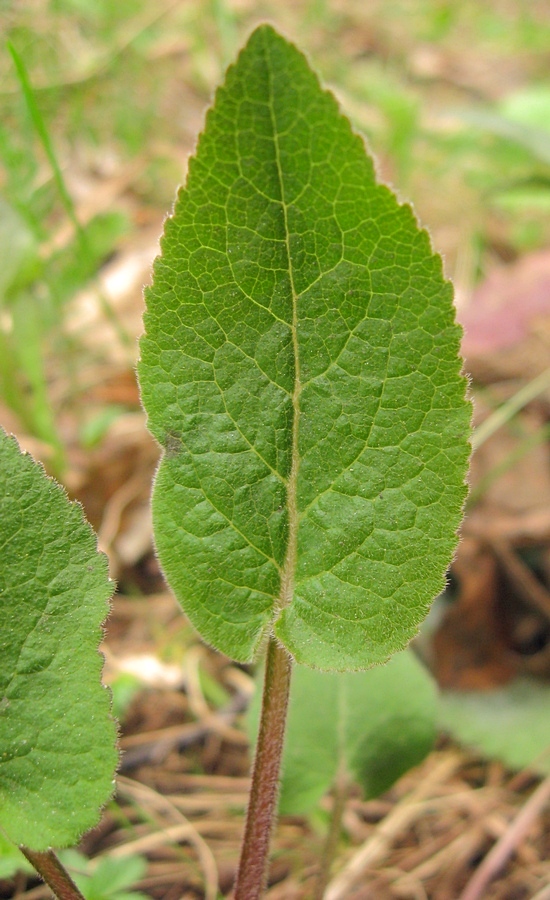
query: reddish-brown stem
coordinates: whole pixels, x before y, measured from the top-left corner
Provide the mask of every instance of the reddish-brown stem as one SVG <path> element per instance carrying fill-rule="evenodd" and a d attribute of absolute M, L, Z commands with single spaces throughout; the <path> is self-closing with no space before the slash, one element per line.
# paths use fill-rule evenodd
<path fill-rule="evenodd" d="M 260 898 L 266 882 L 270 841 L 278 796 L 279 778 L 291 677 L 291 660 L 286 650 L 271 637 L 268 647 L 265 670 L 261 718 L 246 823 L 234 896 L 234 900 L 256 900 Z"/>
<path fill-rule="evenodd" d="M 35 851 L 23 846 L 19 848 L 44 881 L 50 888 L 58 900 L 84 900 L 83 896 L 53 851 Z"/>

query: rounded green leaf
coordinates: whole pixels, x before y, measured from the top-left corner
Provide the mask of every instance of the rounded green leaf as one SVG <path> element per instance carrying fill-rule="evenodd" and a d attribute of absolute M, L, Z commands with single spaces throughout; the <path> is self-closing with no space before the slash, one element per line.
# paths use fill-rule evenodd
<path fill-rule="evenodd" d="M 217 94 L 172 216 L 168 219 L 147 302 L 139 375 L 150 429 L 165 450 L 154 488 L 153 509 L 156 544 L 163 569 L 184 610 L 206 641 L 237 660 L 250 660 L 272 630 L 298 661 L 326 669 L 361 669 L 384 660 L 410 640 L 439 589 L 453 553 L 465 492 L 470 412 L 458 358 L 460 331 L 454 320 L 451 285 L 443 279 L 441 262 L 408 206 L 400 205 L 390 190 L 376 182 L 372 161 L 329 92 L 324 91 L 302 55 L 267 25 L 255 30 Z"/>
<path fill-rule="evenodd" d="M 422 761 L 432 748 L 436 734 L 437 694 L 434 682 L 410 650 L 395 655 L 386 665 L 375 667 L 365 672 L 331 673 L 319 672 L 304 666 L 296 666 L 293 675 L 283 759 L 279 810 L 282 815 L 302 815 L 310 812 L 337 779 L 359 784 L 366 799 L 380 795 L 408 770 Z M 259 717 L 259 691 L 250 719 Z"/>
<path fill-rule="evenodd" d="M 108 577 L 106 557 L 98 553 L 95 537 L 78 504 L 69 501 L 62 487 L 46 476 L 43 469 L 0 429 L 0 606 L 2 621 L 0 636 L 0 827 L 13 842 L 38 850 L 75 843 L 84 831 L 97 824 L 101 807 L 110 798 L 118 756 L 115 748 L 116 727 L 110 713 L 110 693 L 101 685 L 102 656 L 97 652 L 113 586 Z"/>
<path fill-rule="evenodd" d="M 508 766 L 519 769 L 528 768 L 546 775 L 550 774 L 550 719 L 548 712 L 550 705 L 550 685 L 525 676 L 497 689 L 475 692 L 441 692 L 439 703 L 439 725 L 456 740 L 487 755 L 501 760 Z"/>

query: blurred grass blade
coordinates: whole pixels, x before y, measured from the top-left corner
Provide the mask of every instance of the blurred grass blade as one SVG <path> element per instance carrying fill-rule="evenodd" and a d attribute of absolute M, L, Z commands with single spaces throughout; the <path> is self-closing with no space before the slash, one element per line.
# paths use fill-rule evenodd
<path fill-rule="evenodd" d="M 467 502 L 467 509 L 473 508 L 489 488 L 527 455 L 537 447 L 550 439 L 550 424 L 538 429 L 535 434 L 531 434 L 521 441 L 515 449 L 505 456 L 499 464 L 492 467 L 475 485 L 471 490 Z"/>
<path fill-rule="evenodd" d="M 74 227 L 82 253 L 87 263 L 93 258 L 93 253 L 88 241 L 86 233 L 79 221 L 72 198 L 66 186 L 46 124 L 38 106 L 32 86 L 23 60 L 11 42 L 7 40 L 7 45 L 15 66 L 16 71 L 32 122 L 41 142 L 52 170 L 62 203 L 69 218 Z M 130 338 L 119 321 L 114 310 L 102 291 L 98 290 L 98 297 L 103 313 L 112 325 L 122 345 L 128 347 L 131 343 Z"/>
<path fill-rule="evenodd" d="M 506 424 L 524 407 L 548 388 L 550 388 L 550 367 L 522 388 L 504 403 L 479 426 L 475 429 L 472 439 L 472 449 L 476 450 L 498 430 Z"/>
<path fill-rule="evenodd" d="M 78 220 L 72 199 L 68 191 L 44 120 L 37 104 L 34 93 L 24 62 L 12 43 L 8 40 L 7 45 L 15 66 L 18 78 L 32 122 L 41 142 L 51 167 L 59 194 L 66 212 L 75 228 L 82 246 L 86 248 L 86 236 Z"/>
<path fill-rule="evenodd" d="M 455 111 L 461 120 L 496 136 L 515 143 L 529 152 L 537 160 L 545 164 L 550 164 L 550 144 L 548 132 L 545 128 L 532 126 L 522 123 L 513 121 L 505 116 L 486 110 L 482 111 L 471 109 Z"/>

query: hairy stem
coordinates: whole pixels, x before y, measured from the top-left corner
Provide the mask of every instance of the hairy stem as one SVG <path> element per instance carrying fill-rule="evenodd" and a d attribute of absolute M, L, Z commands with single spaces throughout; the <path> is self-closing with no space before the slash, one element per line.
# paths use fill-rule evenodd
<path fill-rule="evenodd" d="M 246 823 L 234 896 L 234 900 L 259 900 L 267 879 L 268 858 L 271 834 L 278 796 L 279 778 L 291 677 L 291 660 L 286 650 L 271 637 L 268 647 L 265 671 L 261 718 Z"/>
<path fill-rule="evenodd" d="M 36 870 L 43 880 L 50 888 L 58 900 L 84 900 L 83 896 L 58 858 L 52 850 L 40 852 L 21 846 L 20 850 Z"/>

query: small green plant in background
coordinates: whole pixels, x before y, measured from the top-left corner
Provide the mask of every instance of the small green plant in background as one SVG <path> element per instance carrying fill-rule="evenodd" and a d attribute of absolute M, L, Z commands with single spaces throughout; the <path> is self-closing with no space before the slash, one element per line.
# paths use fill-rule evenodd
<path fill-rule="evenodd" d="M 407 205 L 400 205 L 390 190 L 377 182 L 363 144 L 297 50 L 266 25 L 255 31 L 219 90 L 164 237 L 148 300 L 139 374 L 149 425 L 164 451 L 154 490 L 155 537 L 161 564 L 186 613 L 207 642 L 240 662 L 251 661 L 266 648 L 264 689 L 252 789 L 235 900 L 259 898 L 264 884 L 294 659 L 312 669 L 295 667 L 295 710 L 310 691 L 327 705 L 325 741 L 337 750 L 335 759 L 321 761 L 308 802 L 338 780 L 359 781 L 370 794 L 385 788 L 407 763 L 389 759 L 399 746 L 399 717 L 412 735 L 411 719 L 400 700 L 419 677 L 408 654 L 364 675 L 352 673 L 383 663 L 409 643 L 441 586 L 455 547 L 465 493 L 470 413 L 458 356 L 460 332 L 454 321 L 451 286 L 443 279 L 441 263 Z M 99 630 L 110 589 L 104 562 L 78 509 L 10 439 L 2 435 L 2 528 L 4 556 L 0 598 L 5 607 L 2 720 L 9 752 L 0 763 L 0 825 L 59 894 L 79 896 L 48 847 L 74 843 L 96 820 L 111 791 L 116 758 L 108 695 L 100 686 Z M 408 763 L 419 759 L 429 746 L 432 726 L 429 714 L 420 723 Z M 364 695 L 384 683 L 391 722 Z M 291 706 L 289 754 L 299 730 Z M 355 711 L 360 702 L 371 718 L 363 727 Z"/>
<path fill-rule="evenodd" d="M 144 877 L 147 865 L 144 858 L 136 855 L 119 858 L 114 858 L 106 856 L 96 860 L 91 860 L 74 850 L 68 849 L 60 853 L 60 858 L 63 864 L 71 874 L 72 878 L 86 900 L 146 900 L 147 894 L 129 889 Z"/>
<path fill-rule="evenodd" d="M 59 852 L 59 860 L 70 875 L 85 900 L 145 900 L 146 894 L 129 889 L 142 878 L 146 869 L 146 860 L 139 856 L 129 856 L 118 859 L 107 856 L 97 859 L 91 860 L 75 850 L 67 849 Z M 20 850 L 0 833 L 0 879 L 10 879 L 18 872 L 32 874 L 35 870 Z"/>

